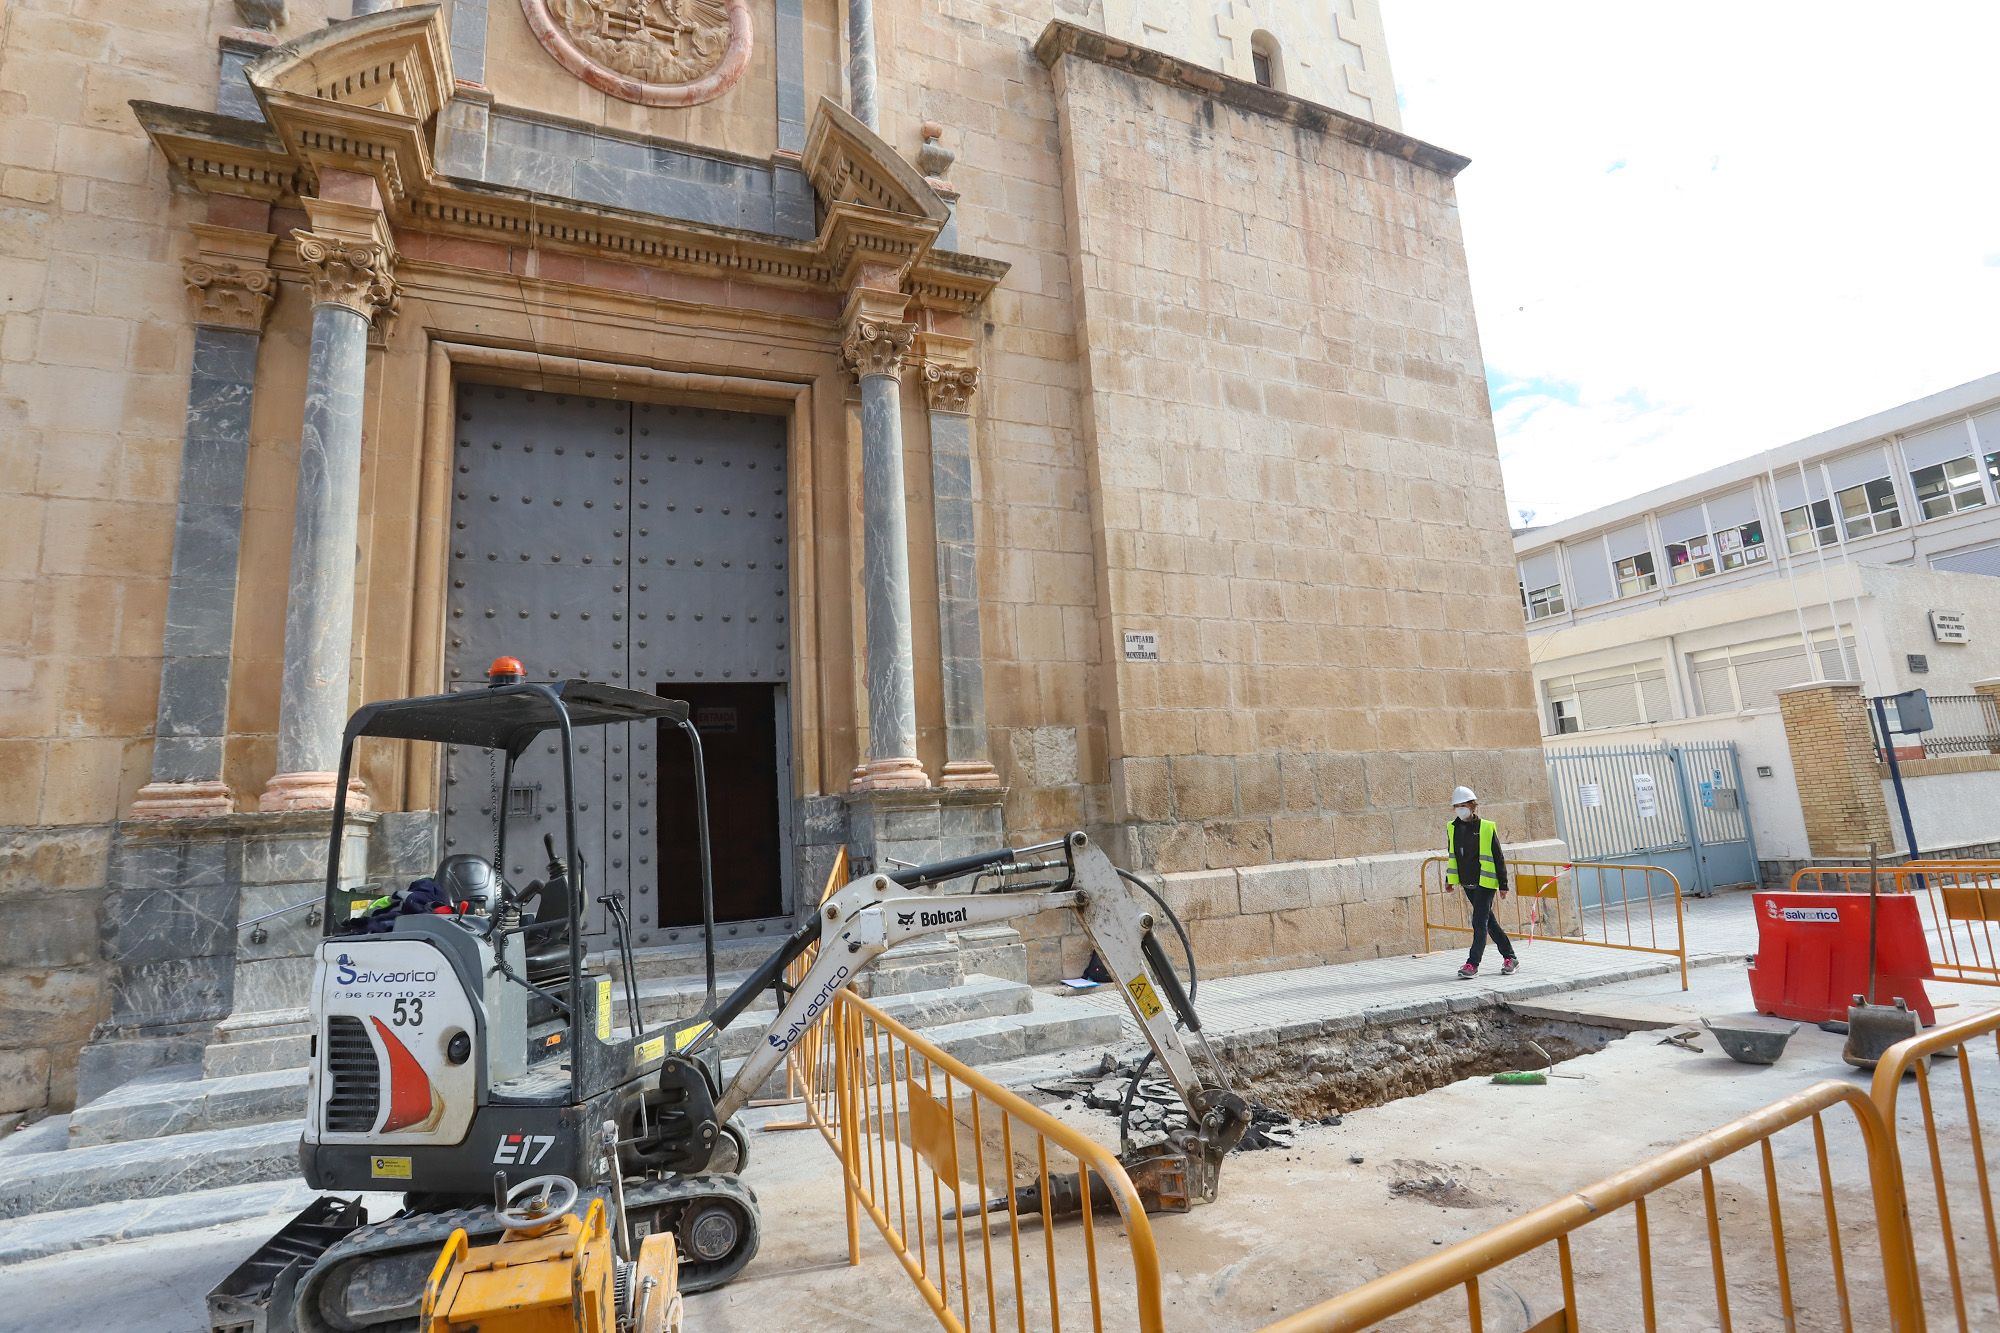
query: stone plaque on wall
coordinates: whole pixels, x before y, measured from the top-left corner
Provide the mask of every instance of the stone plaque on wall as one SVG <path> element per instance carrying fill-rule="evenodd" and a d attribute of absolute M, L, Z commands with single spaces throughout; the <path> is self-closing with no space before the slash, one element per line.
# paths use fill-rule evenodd
<path fill-rule="evenodd" d="M 526 20 L 543 47 L 565 69 L 592 86 L 620 99 L 650 106 L 690 106 L 716 98 L 734 86 L 747 67 L 754 42 L 747 0 L 520 0 Z"/>

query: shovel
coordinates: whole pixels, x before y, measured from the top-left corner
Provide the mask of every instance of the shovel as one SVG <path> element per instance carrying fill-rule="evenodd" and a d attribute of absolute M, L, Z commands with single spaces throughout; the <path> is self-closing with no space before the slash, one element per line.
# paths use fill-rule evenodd
<path fill-rule="evenodd" d="M 1879 876 L 1876 844 L 1870 843 L 1869 969 L 1867 996 L 1855 995 L 1849 1013 L 1847 1042 L 1843 1051 L 1843 1059 L 1856 1068 L 1874 1070 L 1882 1055 L 1898 1042 L 1916 1036 L 1919 1029 L 1917 1016 L 1908 1009 L 1903 997 L 1896 997 L 1892 1006 L 1876 1004 L 1877 955 L 1877 931 Z"/>

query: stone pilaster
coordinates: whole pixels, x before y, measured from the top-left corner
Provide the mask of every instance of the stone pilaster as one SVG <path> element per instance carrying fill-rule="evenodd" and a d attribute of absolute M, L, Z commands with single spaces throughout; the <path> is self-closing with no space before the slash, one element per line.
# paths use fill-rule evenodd
<path fill-rule="evenodd" d="M 857 292 L 850 302 L 843 353 L 860 381 L 862 416 L 864 590 L 869 733 L 867 761 L 855 773 L 855 789 L 921 788 L 931 785 L 916 755 L 916 727 L 900 387 L 901 370 L 914 338 L 914 326 L 900 321 L 905 299 L 880 293 Z"/>
<path fill-rule="evenodd" d="M 945 787 L 997 787 L 1000 779 L 991 761 L 987 737 L 972 484 L 970 400 L 979 376 L 964 340 L 927 332 L 920 336 L 925 357 L 921 373 L 927 399 L 931 446 L 933 507 L 937 557 L 941 669 L 945 716 L 947 761 L 939 778 Z"/>
<path fill-rule="evenodd" d="M 1894 846 L 1887 806 L 1883 795 L 1870 722 L 1859 681 L 1812 682 L 1779 690 L 1778 696 L 1812 856 L 1852 858 L 1863 855 L 1871 842 L 1886 850 Z"/>
<path fill-rule="evenodd" d="M 179 483 L 151 781 L 141 789 L 129 815 L 138 820 L 230 814 L 235 806 L 222 774 L 250 414 L 261 333 L 278 285 L 267 262 L 274 238 L 267 233 L 196 224 L 197 254 L 182 267 L 196 328 Z"/>
<path fill-rule="evenodd" d="M 291 562 L 276 772 L 261 796 L 260 808 L 269 811 L 331 808 L 341 736 L 348 710 L 361 465 L 361 424 L 365 385 L 365 360 L 370 324 L 379 315 L 393 311 L 396 294 L 389 231 L 379 208 L 324 199 L 305 200 L 314 230 L 294 232 L 314 300 Z M 366 808 L 357 783 L 349 808 Z"/>

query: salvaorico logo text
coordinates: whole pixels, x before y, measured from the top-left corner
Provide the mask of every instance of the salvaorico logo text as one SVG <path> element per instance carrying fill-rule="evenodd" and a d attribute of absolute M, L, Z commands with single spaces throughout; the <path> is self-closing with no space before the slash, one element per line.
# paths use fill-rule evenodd
<path fill-rule="evenodd" d="M 787 1050 L 806 1030 L 816 1018 L 850 973 L 850 969 L 844 964 L 822 985 L 800 1017 L 789 1026 L 783 1034 L 773 1033 L 767 1036 L 768 1043 L 780 1051 Z"/>
<path fill-rule="evenodd" d="M 358 968 L 347 954 L 343 953 L 337 957 L 336 984 L 343 986 L 360 985 L 425 983 L 436 982 L 438 975 L 435 970 L 403 970 L 382 972 Z"/>

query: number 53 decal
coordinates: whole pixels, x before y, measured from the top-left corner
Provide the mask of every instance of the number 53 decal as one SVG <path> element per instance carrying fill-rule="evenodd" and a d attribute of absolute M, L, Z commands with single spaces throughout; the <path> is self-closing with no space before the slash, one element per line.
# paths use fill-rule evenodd
<path fill-rule="evenodd" d="M 417 1027 L 423 1024 L 423 1000 L 419 998 L 406 999 L 400 997 L 394 1001 L 393 1008 L 392 1025 Z"/>

